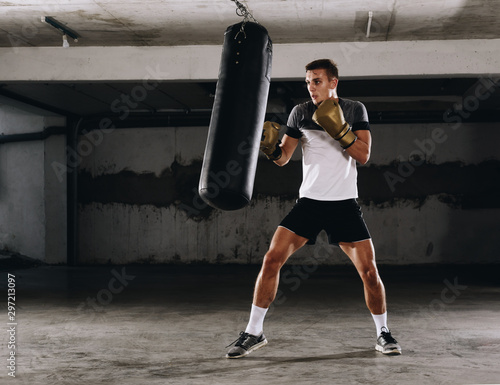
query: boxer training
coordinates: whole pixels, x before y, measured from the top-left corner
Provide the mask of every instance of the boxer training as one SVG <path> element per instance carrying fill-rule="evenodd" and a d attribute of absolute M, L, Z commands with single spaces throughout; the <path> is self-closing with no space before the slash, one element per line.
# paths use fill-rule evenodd
<path fill-rule="evenodd" d="M 371 137 L 367 111 L 363 104 L 352 100 L 339 98 L 337 93 L 338 71 L 336 64 L 328 59 L 319 59 L 306 65 L 306 83 L 312 101 L 295 106 L 291 112 L 283 139 L 279 140 L 279 124 L 265 121 L 260 149 L 279 166 L 285 166 L 300 143 L 302 150 L 303 179 L 296 204 L 278 226 L 272 239 L 256 281 L 252 306 L 247 326 L 226 354 L 227 358 L 234 359 L 244 357 L 268 343 L 263 331 L 263 325 L 267 310 L 275 298 L 278 289 L 280 269 L 292 254 L 307 244 L 313 245 L 319 232 L 325 230 L 330 244 L 338 246 L 351 260 L 362 280 L 366 304 L 373 317 L 376 329 L 375 350 L 387 355 L 401 355 L 401 347 L 393 337 L 388 327 L 385 289 L 376 265 L 374 247 L 360 208 L 356 200 L 358 196 L 356 163 L 365 164 L 370 159 Z"/>

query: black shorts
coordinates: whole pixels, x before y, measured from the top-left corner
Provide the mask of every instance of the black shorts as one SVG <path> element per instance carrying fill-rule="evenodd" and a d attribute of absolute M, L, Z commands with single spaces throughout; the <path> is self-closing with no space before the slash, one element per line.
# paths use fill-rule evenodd
<path fill-rule="evenodd" d="M 298 235 L 308 239 L 307 244 L 311 245 L 315 244 L 316 238 L 320 231 L 324 229 L 327 234 L 329 243 L 338 246 L 339 242 L 356 242 L 372 238 L 364 221 L 360 207 L 355 199 L 350 199 L 339 201 L 320 201 L 307 198 L 300 198 L 286 217 L 281 221 L 280 225 Z"/>

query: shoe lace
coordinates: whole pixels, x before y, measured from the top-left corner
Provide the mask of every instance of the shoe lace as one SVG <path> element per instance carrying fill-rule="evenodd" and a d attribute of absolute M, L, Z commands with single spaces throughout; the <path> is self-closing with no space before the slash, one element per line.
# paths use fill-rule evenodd
<path fill-rule="evenodd" d="M 381 333 L 381 334 L 386 342 L 389 343 L 397 343 L 396 339 L 392 337 L 391 332 L 387 329 L 384 327 L 383 326 Z"/>
<path fill-rule="evenodd" d="M 234 346 L 241 346 L 244 341 L 245 341 L 249 334 L 243 331 L 241 333 L 240 331 L 240 336 L 235 340 L 225 347 L 227 348 L 234 344 L 236 345 Z"/>

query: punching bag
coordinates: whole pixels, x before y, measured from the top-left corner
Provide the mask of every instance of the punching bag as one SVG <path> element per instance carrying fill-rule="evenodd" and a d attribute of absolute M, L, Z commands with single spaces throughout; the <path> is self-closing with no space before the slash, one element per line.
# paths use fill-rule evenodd
<path fill-rule="evenodd" d="M 270 84 L 272 57 L 272 43 L 266 29 L 259 24 L 251 22 L 243 22 L 228 27 L 225 33 L 218 79 L 199 184 L 199 196 L 212 207 L 223 210 L 234 210 L 242 208 L 250 202 L 252 195 L 260 143 L 265 115 Z"/>

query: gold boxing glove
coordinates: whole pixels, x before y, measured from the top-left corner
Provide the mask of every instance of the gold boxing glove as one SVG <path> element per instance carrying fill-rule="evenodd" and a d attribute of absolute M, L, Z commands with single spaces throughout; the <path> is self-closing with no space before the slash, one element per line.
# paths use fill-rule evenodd
<path fill-rule="evenodd" d="M 314 122 L 320 126 L 333 138 L 339 142 L 342 148 L 346 149 L 352 145 L 357 140 L 357 136 L 352 131 L 349 125 L 345 120 L 342 110 L 338 103 L 332 99 L 326 99 L 319 105 L 312 118 Z"/>
<path fill-rule="evenodd" d="M 281 143 L 279 139 L 279 131 L 281 127 L 278 123 L 267 121 L 264 124 L 263 129 L 262 136 L 260 144 L 260 150 L 266 154 L 267 158 L 274 161 L 280 159 L 282 154 L 281 147 L 278 145 Z"/>

